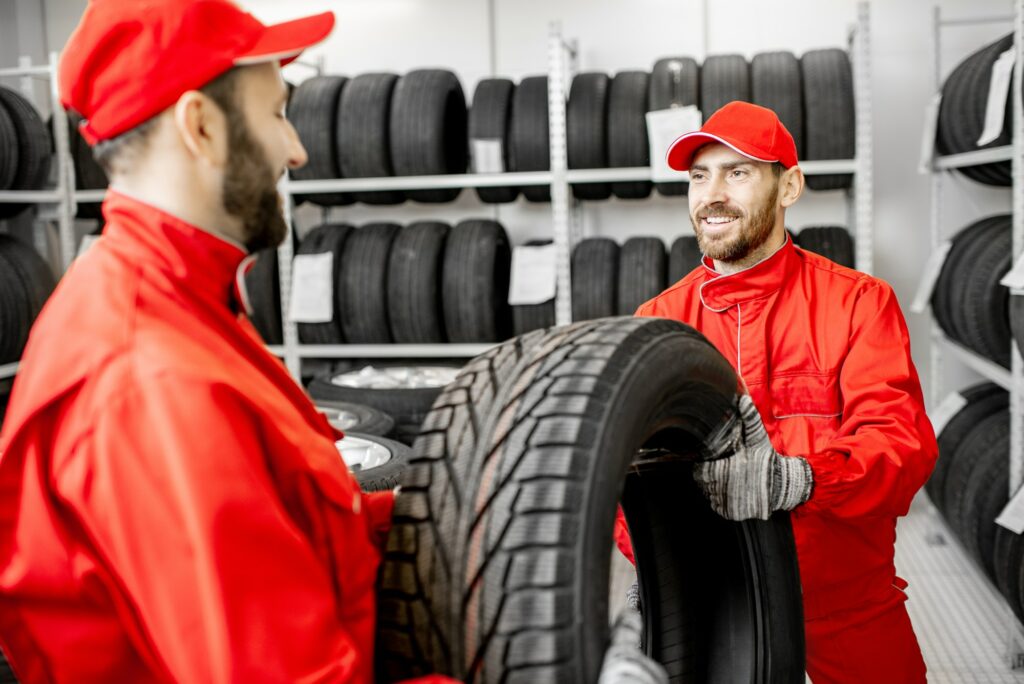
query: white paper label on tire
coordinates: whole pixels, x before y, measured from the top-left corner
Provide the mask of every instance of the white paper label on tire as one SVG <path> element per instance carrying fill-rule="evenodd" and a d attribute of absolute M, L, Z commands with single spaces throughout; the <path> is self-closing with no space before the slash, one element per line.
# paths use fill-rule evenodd
<path fill-rule="evenodd" d="M 669 146 L 681 135 L 698 130 L 702 123 L 701 111 L 694 105 L 649 112 L 646 114 L 652 175 L 652 179 L 656 182 L 687 180 L 688 176 L 685 172 L 677 171 L 669 167 L 666 159 Z"/>
<path fill-rule="evenodd" d="M 538 246 L 523 246 L 515 247 L 512 252 L 511 275 L 508 301 L 509 305 L 532 305 L 549 301 L 556 296 L 556 253 L 554 244 Z"/>
<path fill-rule="evenodd" d="M 498 139 L 472 139 L 471 144 L 471 156 L 473 173 L 503 173 L 505 170 L 504 166 L 502 141 Z"/>
<path fill-rule="evenodd" d="M 932 253 L 927 262 L 916 293 L 910 308 L 911 312 L 920 314 L 926 311 L 942 268 L 948 256 L 952 246 L 952 240 L 946 240 Z"/>
<path fill-rule="evenodd" d="M 76 254 L 76 258 L 81 256 L 87 252 L 100 237 L 99 235 L 90 235 L 92 234 L 83 236 Z"/>
<path fill-rule="evenodd" d="M 297 255 L 293 258 L 293 267 L 289 309 L 289 320 L 299 323 L 327 323 L 333 319 L 333 252 Z"/>
<path fill-rule="evenodd" d="M 1014 290 L 1019 290 L 1024 289 L 1024 253 L 1017 260 L 1009 272 L 1000 280 L 1000 284 Z"/>
<path fill-rule="evenodd" d="M 919 173 L 924 174 L 931 172 L 935 153 L 938 120 L 942 97 L 941 93 L 935 95 L 925 108 L 919 166 Z"/>
<path fill-rule="evenodd" d="M 990 143 L 997 139 L 1003 130 L 1006 106 L 1015 58 L 1015 48 L 1010 48 L 999 56 L 993 65 L 992 69 L 983 130 L 978 139 L 976 145 L 982 146 Z"/>
<path fill-rule="evenodd" d="M 930 413 L 929 417 L 936 435 L 940 434 L 951 419 L 967 405 L 967 400 L 958 392 L 954 391 L 945 397 L 941 403 Z"/>
<path fill-rule="evenodd" d="M 995 523 L 1017 534 L 1024 533 L 1024 487 L 1020 487 L 996 519 Z"/>

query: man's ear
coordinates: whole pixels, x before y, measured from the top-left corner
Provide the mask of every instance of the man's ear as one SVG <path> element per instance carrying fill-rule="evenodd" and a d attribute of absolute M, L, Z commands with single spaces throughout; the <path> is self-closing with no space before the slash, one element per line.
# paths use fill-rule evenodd
<path fill-rule="evenodd" d="M 794 204 L 802 194 L 805 184 L 805 179 L 802 171 L 799 166 L 794 166 L 784 170 L 780 178 L 779 185 L 779 200 L 782 207 L 787 208 Z"/>
<path fill-rule="evenodd" d="M 190 155 L 197 160 L 218 168 L 226 166 L 228 151 L 227 118 L 214 101 L 199 91 L 194 90 L 183 93 L 174 106 L 174 123 L 183 145 Z"/>

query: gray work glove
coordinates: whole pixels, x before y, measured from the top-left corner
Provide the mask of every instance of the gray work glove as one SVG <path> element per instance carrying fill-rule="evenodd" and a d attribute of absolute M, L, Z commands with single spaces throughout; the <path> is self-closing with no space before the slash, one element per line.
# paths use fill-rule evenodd
<path fill-rule="evenodd" d="M 744 394 L 737 398 L 737 418 L 708 438 L 704 445 L 708 458 L 715 459 L 694 464 L 693 477 L 708 499 L 713 510 L 723 517 L 732 520 L 758 519 L 767 520 L 774 511 L 792 509 L 810 499 L 813 483 L 812 471 L 806 459 L 781 455 L 773 448 L 756 407 L 748 395 Z"/>
<path fill-rule="evenodd" d="M 601 670 L 599 674 L 598 684 L 668 684 L 668 675 L 661 665 L 640 650 L 642 623 L 640 613 L 627 606 L 618 616 L 612 630 L 611 641 L 605 655 Z"/>

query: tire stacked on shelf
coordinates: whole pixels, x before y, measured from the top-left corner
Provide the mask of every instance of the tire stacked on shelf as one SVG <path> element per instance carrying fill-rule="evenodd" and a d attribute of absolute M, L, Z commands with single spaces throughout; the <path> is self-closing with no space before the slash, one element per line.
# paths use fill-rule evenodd
<path fill-rule="evenodd" d="M 387 309 L 393 341 L 400 344 L 435 344 L 447 341 L 444 323 L 442 294 L 443 286 L 442 270 L 450 227 L 442 222 L 422 221 L 401 228 L 392 245 L 388 265 L 387 288 Z"/>
<path fill-rule="evenodd" d="M 803 86 L 800 62 L 793 53 L 786 51 L 760 53 L 754 56 L 750 63 L 751 79 L 751 102 L 773 110 L 794 139 L 799 159 L 803 159 L 804 146 L 804 115 Z"/>
<path fill-rule="evenodd" d="M 700 108 L 705 121 L 723 106 L 732 101 L 751 101 L 750 69 L 746 59 L 740 55 L 709 55 L 703 62 L 700 81 L 701 91 Z"/>
<path fill-rule="evenodd" d="M 76 190 L 98 190 L 105 189 L 108 185 L 108 180 L 105 172 L 96 161 L 92 153 L 92 149 L 81 135 L 78 127 L 81 121 L 80 117 L 70 111 L 67 116 L 68 124 L 68 135 L 71 158 L 74 170 Z M 84 219 L 102 219 L 101 202 L 90 202 L 84 203 L 78 202 L 76 217 Z"/>
<path fill-rule="evenodd" d="M 56 284 L 52 270 L 34 248 L 8 235 L 0 233 L 0 365 L 12 363 L 19 361 L 33 323 Z"/>
<path fill-rule="evenodd" d="M 801 57 L 800 65 L 804 96 L 804 137 L 805 153 L 802 159 L 806 161 L 842 159 L 852 159 L 856 152 L 856 134 L 852 68 L 847 51 L 834 49 L 811 50 Z M 806 185 L 813 190 L 829 190 L 851 188 L 853 174 L 816 174 L 807 176 Z"/>
<path fill-rule="evenodd" d="M 574 249 L 571 258 L 572 314 L 573 321 L 579 321 L 613 316 L 617 314 L 620 249 L 619 245 L 610 238 L 596 237 L 581 240 Z"/>
<path fill-rule="evenodd" d="M 294 127 L 308 155 L 308 162 L 302 167 L 291 171 L 291 177 L 296 180 L 316 180 L 342 178 L 341 169 L 338 157 L 338 113 L 342 94 L 349 80 L 342 76 L 317 76 L 303 82 L 295 88 L 288 102 L 287 115 Z M 351 204 L 354 200 L 348 193 L 316 193 L 299 195 L 299 201 L 309 201 L 322 206 L 335 206 Z"/>
<path fill-rule="evenodd" d="M 330 254 L 332 267 L 331 287 L 332 299 L 331 306 L 332 316 L 330 321 L 318 323 L 301 322 L 297 324 L 299 341 L 304 344 L 340 344 L 345 341 L 340 324 L 340 304 L 342 299 L 339 295 L 342 272 L 342 258 L 347 240 L 354 229 L 350 224 L 324 224 L 311 229 L 301 241 L 296 251 L 296 256 L 305 256 Z"/>
<path fill-rule="evenodd" d="M 677 107 L 694 106 L 699 107 L 700 97 L 700 68 L 694 59 L 689 57 L 670 57 L 657 60 L 652 69 L 648 93 L 648 111 L 655 111 Z M 663 182 L 653 184 L 659 194 L 665 196 L 675 196 L 686 195 L 688 190 L 688 182 Z"/>
<path fill-rule="evenodd" d="M 646 116 L 650 75 L 643 71 L 624 71 L 615 75 L 610 84 L 608 96 L 608 128 L 607 132 L 608 164 L 610 168 L 648 167 L 650 163 L 650 152 L 647 131 Z M 612 192 L 618 199 L 643 199 L 650 195 L 652 187 L 651 181 L 618 181 L 610 183 Z"/>
<path fill-rule="evenodd" d="M 855 268 L 855 255 L 853 238 L 844 226 L 816 226 L 803 228 L 797 235 L 795 239 L 796 244 L 803 249 L 823 256 L 838 264 L 850 268 Z"/>
<path fill-rule="evenodd" d="M 1013 35 L 1009 34 L 975 52 L 957 65 L 942 85 L 942 97 L 937 125 L 936 148 L 939 154 L 945 155 L 969 152 L 977 150 L 1009 145 L 1012 137 L 1012 98 L 1006 98 L 1002 130 L 997 137 L 984 145 L 979 146 L 977 142 L 985 128 L 987 106 L 993 65 L 1002 53 L 1013 48 Z M 1011 161 L 1006 161 L 958 168 L 957 171 L 977 182 L 990 185 L 1007 186 L 1012 184 Z"/>
<path fill-rule="evenodd" d="M 465 220 L 453 227 L 448 237 L 443 263 L 442 298 L 444 322 L 449 342 L 462 343 L 497 342 L 508 338 L 511 333 L 511 315 L 508 298 L 511 263 L 511 247 L 505 230 L 498 222 L 487 220 Z"/>
<path fill-rule="evenodd" d="M 367 73 L 350 79 L 342 90 L 337 120 L 337 157 L 341 176 L 345 178 L 375 178 L 392 176 L 390 125 L 393 94 L 399 77 L 389 73 Z M 374 205 L 398 204 L 405 200 L 405 195 L 400 191 L 364 191 L 350 193 L 354 201 Z"/>
<path fill-rule="evenodd" d="M 267 345 L 279 345 L 283 343 L 282 317 L 279 273 L 278 266 L 278 253 L 276 248 L 268 248 L 258 251 L 254 264 L 245 275 L 245 286 L 251 312 L 250 320 Z"/>
<path fill-rule="evenodd" d="M 1010 215 L 996 215 L 979 220 L 960 231 L 952 240 L 952 247 L 940 271 L 931 300 L 931 307 L 936 321 L 949 339 L 1009 369 L 1011 336 L 1010 321 L 1010 299 L 1008 289 L 998 283 L 1011 267 L 1012 253 L 1011 219 Z"/>
<path fill-rule="evenodd" d="M 502 78 L 481 79 L 475 90 L 469 113 L 468 132 L 470 143 L 471 171 L 475 173 L 510 171 L 513 165 L 510 136 L 512 101 L 516 86 L 511 80 Z M 512 186 L 482 187 L 475 189 L 479 198 L 484 203 L 511 203 L 519 196 L 519 188 Z M 484 151 L 479 145 L 498 145 L 497 160 L 477 158 L 478 153 L 482 157 Z"/>
<path fill-rule="evenodd" d="M 510 165 L 513 172 L 546 171 L 550 168 L 549 117 L 548 104 L 548 84 L 546 75 L 523 78 L 515 90 L 512 100 L 510 131 Z M 550 202 L 550 185 L 530 185 L 521 187 L 522 195 L 530 202 Z"/>
<path fill-rule="evenodd" d="M 338 290 L 338 311 L 342 332 L 346 341 L 355 344 L 386 344 L 392 342 L 387 302 L 388 288 L 388 266 L 392 244 L 401 228 L 397 223 L 378 222 L 365 225 L 350 234 L 345 242 L 339 274 L 340 280 Z"/>
<path fill-rule="evenodd" d="M 621 246 L 618 273 L 618 292 L 617 315 L 632 315 L 641 304 L 663 291 L 667 284 L 668 257 L 662 239 L 654 237 L 634 237 L 629 239 Z"/>
<path fill-rule="evenodd" d="M 53 145 L 50 131 L 31 103 L 16 91 L 0 86 L 0 185 L 0 190 L 38 190 L 43 188 L 48 180 L 53 152 Z M 0 208 L 0 219 L 12 218 L 34 205 L 27 204 L 1 203 Z"/>
<path fill-rule="evenodd" d="M 668 285 L 674 284 L 701 265 L 702 253 L 695 236 L 681 236 L 672 243 L 669 253 L 668 272 Z"/>
<path fill-rule="evenodd" d="M 567 106 L 567 160 L 569 169 L 588 169 L 607 168 L 609 164 L 608 137 L 609 133 L 608 95 L 611 81 L 607 74 L 596 72 L 576 74 L 570 88 Z M 574 197 L 581 200 L 603 200 L 611 197 L 612 187 L 610 183 L 575 183 L 571 186 Z"/>

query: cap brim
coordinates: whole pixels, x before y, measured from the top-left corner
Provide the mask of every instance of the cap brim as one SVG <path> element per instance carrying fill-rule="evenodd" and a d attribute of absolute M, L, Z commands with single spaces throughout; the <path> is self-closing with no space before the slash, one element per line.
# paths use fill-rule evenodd
<path fill-rule="evenodd" d="M 275 61 L 280 62 L 282 66 L 297 58 L 302 51 L 326 38 L 334 27 L 335 19 L 332 11 L 273 25 L 267 26 L 262 37 L 248 50 L 233 61 L 236 66 L 241 66 Z"/>
<path fill-rule="evenodd" d="M 670 146 L 667 153 L 667 162 L 670 168 L 679 171 L 688 171 L 692 163 L 693 156 L 700 147 L 712 143 L 722 143 L 742 155 L 756 161 L 772 163 L 780 160 L 774 159 L 761 150 L 743 150 L 733 142 L 725 138 L 701 131 L 695 131 L 683 135 L 676 139 Z"/>

